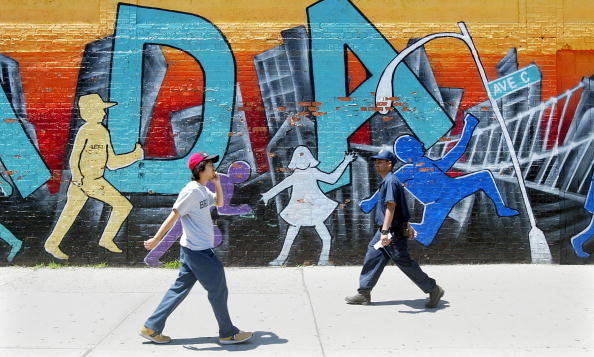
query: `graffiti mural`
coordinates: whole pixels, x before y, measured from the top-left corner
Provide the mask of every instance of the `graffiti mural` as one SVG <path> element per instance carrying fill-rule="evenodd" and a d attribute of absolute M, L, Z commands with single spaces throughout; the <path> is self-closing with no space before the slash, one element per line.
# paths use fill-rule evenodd
<path fill-rule="evenodd" d="M 588 226 L 588 227 L 581 232 L 577 235 L 571 238 L 571 243 L 575 252 L 578 256 L 582 258 L 586 258 L 591 255 L 585 251 L 586 244 L 593 245 L 594 229 L 594 216 Z M 586 200 L 585 209 L 590 213 L 594 214 L 594 193 L 592 189 L 593 183 L 591 181 Z M 594 176 L 593 179 L 594 182 Z"/>
<path fill-rule="evenodd" d="M 322 250 L 317 264 L 327 265 L 331 246 L 331 236 L 324 222 L 337 207 L 338 203 L 326 197 L 320 189 L 318 182 L 333 184 L 337 182 L 351 162 L 355 160 L 356 156 L 352 154 L 346 154 L 340 165 L 330 173 L 326 173 L 318 169 L 319 161 L 314 158 L 310 150 L 304 146 L 298 146 L 294 151 L 288 168 L 293 171 L 289 176 L 269 190 L 262 194 L 262 201 L 266 204 L 283 190 L 291 188 L 291 197 L 289 202 L 279 215 L 289 225 L 282 249 L 277 258 L 268 264 L 273 265 L 283 265 L 287 259 L 294 240 L 302 226 L 313 226 L 322 241 Z"/>
<path fill-rule="evenodd" d="M 453 178 L 446 174 L 460 157 L 464 154 L 473 131 L 478 123 L 477 119 L 471 115 L 467 115 L 461 138 L 451 150 L 443 157 L 438 160 L 433 160 L 426 157 L 421 142 L 409 135 L 404 135 L 397 138 L 394 144 L 394 151 L 398 159 L 405 164 L 394 173 L 399 180 L 414 197 L 424 205 L 424 211 L 421 223 L 412 225 L 417 232 L 417 241 L 424 245 L 430 245 L 447 215 L 458 202 L 470 195 L 481 190 L 494 202 L 498 216 L 504 217 L 514 216 L 520 213 L 516 210 L 506 207 L 492 175 L 489 171 L 481 171 Z"/>
<path fill-rule="evenodd" d="M 57 259 L 68 259 L 69 257 L 60 250 L 59 245 L 87 200 L 91 198 L 107 203 L 113 208 L 104 231 L 99 240 L 100 246 L 114 253 L 122 253 L 122 250 L 112 241 L 134 206 L 104 178 L 105 169 L 116 170 L 129 165 L 141 159 L 143 155 L 141 145 L 137 143 L 134 150 L 130 153 L 117 155 L 113 149 L 109 132 L 101 123 L 105 114 L 106 109 L 118 104 L 113 102 L 104 102 L 98 94 L 89 94 L 79 97 L 78 104 L 81 118 L 85 121 L 76 134 L 70 160 L 70 165 L 72 177 L 68 190 L 66 203 L 50 235 L 45 242 L 45 250 Z"/>
<path fill-rule="evenodd" d="M 12 261 L 16 255 L 20 250 L 22 246 L 22 242 L 17 238 L 5 227 L 0 224 L 0 238 L 10 245 L 10 249 L 8 255 L 6 259 L 8 262 L 12 262 Z"/>
<path fill-rule="evenodd" d="M 359 264 L 374 228 L 371 215 L 380 181 L 369 158 L 383 148 L 393 149 L 399 160 L 393 174 L 402 182 L 410 199 L 411 224 L 419 232 L 410 252 L 423 263 L 547 263 L 580 264 L 594 262 L 594 193 L 594 51 L 575 4 L 527 6 L 524 13 L 506 4 L 487 4 L 493 21 L 477 18 L 476 8 L 466 4 L 447 7 L 436 0 L 414 8 L 371 1 L 336 0 L 276 2 L 261 0 L 232 5 L 209 1 L 182 3 L 166 0 L 156 7 L 99 0 L 100 12 L 83 7 L 72 13 L 66 2 L 54 12 L 46 11 L 54 2 L 34 4 L 45 17 L 1 28 L 0 38 L 0 264 L 34 264 L 56 260 L 79 264 L 96 263 L 161 265 L 176 258 L 181 227 L 178 221 L 156 248 L 147 253 L 141 242 L 155 233 L 190 176 L 186 163 L 192 152 L 207 151 L 222 158 L 216 165 L 225 193 L 225 206 L 212 210 L 218 256 L 229 265 Z M 428 17 L 423 6 L 440 10 Z M 554 32 L 536 25 L 549 22 Z"/>

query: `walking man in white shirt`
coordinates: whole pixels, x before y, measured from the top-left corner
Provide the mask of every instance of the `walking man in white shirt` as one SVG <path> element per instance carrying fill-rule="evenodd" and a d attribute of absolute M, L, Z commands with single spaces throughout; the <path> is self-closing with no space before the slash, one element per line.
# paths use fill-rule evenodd
<path fill-rule="evenodd" d="M 154 237 L 145 241 L 144 245 L 147 250 L 155 248 L 164 236 L 181 217 L 183 232 L 180 242 L 181 247 L 180 256 L 181 265 L 178 278 L 170 288 L 153 314 L 148 318 L 140 332 L 141 336 L 156 343 L 169 343 L 171 338 L 162 334 L 167 318 L 188 294 L 197 280 L 208 292 L 208 297 L 219 326 L 219 343 L 224 344 L 233 344 L 248 341 L 252 336 L 252 332 L 241 332 L 231 321 L 227 306 L 228 292 L 223 265 L 211 249 L 215 247 L 213 224 L 209 208 L 213 205 L 221 207 L 224 202 L 220 180 L 213 166 L 218 160 L 219 156 L 210 156 L 205 153 L 195 153 L 190 158 L 188 164 L 189 168 L 192 172 L 192 179 L 181 191 L 170 214 L 163 223 Z M 209 190 L 206 186 L 210 180 L 215 184 L 215 193 Z"/>

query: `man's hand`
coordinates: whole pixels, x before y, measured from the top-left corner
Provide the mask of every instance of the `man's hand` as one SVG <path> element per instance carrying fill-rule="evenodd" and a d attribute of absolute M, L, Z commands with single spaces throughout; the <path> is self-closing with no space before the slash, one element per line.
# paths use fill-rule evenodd
<path fill-rule="evenodd" d="M 408 226 L 408 232 L 409 230 L 408 239 L 411 240 L 415 240 L 417 236 L 417 233 L 415 229 L 409 223 Z"/>
<path fill-rule="evenodd" d="M 220 184 L 220 177 L 219 175 L 215 170 L 213 178 L 210 180 L 215 184 Z"/>
<path fill-rule="evenodd" d="M 380 239 L 383 247 L 390 245 L 391 240 L 388 236 L 388 234 L 382 234 Z"/>
<path fill-rule="evenodd" d="M 153 249 L 158 245 L 159 241 L 153 237 L 153 238 L 144 241 L 144 245 L 145 249 L 149 250 L 149 251 Z"/>

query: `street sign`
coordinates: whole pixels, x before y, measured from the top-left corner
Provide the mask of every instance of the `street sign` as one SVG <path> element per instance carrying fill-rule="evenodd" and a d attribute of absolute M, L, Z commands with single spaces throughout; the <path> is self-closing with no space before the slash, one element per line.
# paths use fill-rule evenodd
<path fill-rule="evenodd" d="M 493 99 L 497 100 L 507 95 L 524 88 L 534 83 L 541 81 L 542 77 L 540 71 L 536 65 L 534 64 L 488 83 L 488 89 Z"/>

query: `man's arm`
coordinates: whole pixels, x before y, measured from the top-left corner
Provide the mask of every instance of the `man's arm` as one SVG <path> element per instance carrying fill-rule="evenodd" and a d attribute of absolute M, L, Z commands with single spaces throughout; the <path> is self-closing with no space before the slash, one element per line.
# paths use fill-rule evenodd
<path fill-rule="evenodd" d="M 394 215 L 396 206 L 396 202 L 388 201 L 386 204 L 386 210 L 382 227 L 382 231 L 388 231 L 391 225 Z M 388 238 L 388 234 L 382 234 L 381 237 L 381 241 L 383 246 L 386 246 L 390 244 L 391 240 L 391 239 Z"/>
<path fill-rule="evenodd" d="M 145 249 L 150 250 L 154 249 L 165 235 L 173 226 L 176 223 L 180 216 L 177 210 L 173 209 L 172 211 L 162 224 L 157 232 L 153 238 L 144 241 L 144 245 Z"/>
<path fill-rule="evenodd" d="M 215 186 L 215 206 L 218 207 L 222 207 L 224 204 L 224 195 L 220 179 L 220 176 L 215 171 L 215 175 L 212 180 Z"/>

